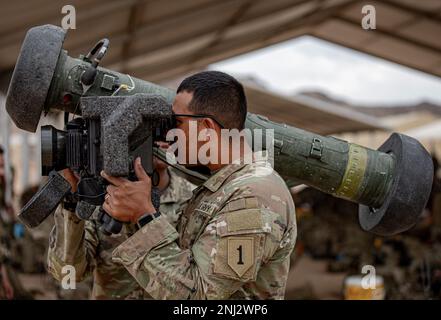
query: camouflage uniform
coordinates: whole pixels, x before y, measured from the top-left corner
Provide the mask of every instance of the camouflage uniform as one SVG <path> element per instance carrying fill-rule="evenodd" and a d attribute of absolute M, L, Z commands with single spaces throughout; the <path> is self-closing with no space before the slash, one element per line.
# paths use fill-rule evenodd
<path fill-rule="evenodd" d="M 193 191 L 193 197 L 184 208 L 176 230 L 162 215 L 151 221 L 112 252 L 115 261 L 122 263 L 142 287 L 155 299 L 283 299 L 289 269 L 290 255 L 294 247 L 297 229 L 296 227 L 294 203 L 284 181 L 265 161 L 254 161 L 253 164 L 231 164 L 224 167 L 211 176 L 205 183 Z"/>
<path fill-rule="evenodd" d="M 62 267 L 68 264 L 75 266 L 77 281 L 80 281 L 93 272 L 93 282 L 92 299 L 136 299 L 149 298 L 145 292 L 122 266 L 112 261 L 111 253 L 120 244 L 137 231 L 133 224 L 125 224 L 121 233 L 117 235 L 108 236 L 99 231 L 99 224 L 96 219 L 96 210 L 91 220 L 85 221 L 81 220 L 74 214 L 60 207 L 55 214 L 55 226 L 51 233 L 48 257 L 48 270 L 59 282 L 63 278 Z M 160 210 L 173 224 L 177 219 L 177 210 L 180 204 L 191 197 L 194 186 L 180 177 L 170 169 L 170 184 L 161 196 L 161 203 Z"/>

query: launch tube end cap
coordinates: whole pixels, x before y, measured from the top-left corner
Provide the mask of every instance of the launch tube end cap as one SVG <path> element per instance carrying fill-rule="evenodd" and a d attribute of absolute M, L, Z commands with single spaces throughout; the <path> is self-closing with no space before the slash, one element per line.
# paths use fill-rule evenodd
<path fill-rule="evenodd" d="M 36 131 L 39 121 L 54 74 L 66 33 L 62 28 L 51 25 L 44 25 L 31 28 L 26 34 L 11 80 L 8 90 L 6 101 L 6 110 L 16 125 L 21 129 L 32 132 Z"/>
<path fill-rule="evenodd" d="M 422 213 L 428 201 L 432 186 L 433 178 L 433 162 L 430 155 L 418 140 L 402 134 L 393 133 L 378 150 L 383 152 L 393 154 L 396 160 L 393 181 L 389 193 L 381 207 L 375 209 L 364 205 L 360 205 L 359 210 L 359 220 L 361 227 L 365 230 L 381 236 L 390 236 L 408 230 L 416 224 Z"/>

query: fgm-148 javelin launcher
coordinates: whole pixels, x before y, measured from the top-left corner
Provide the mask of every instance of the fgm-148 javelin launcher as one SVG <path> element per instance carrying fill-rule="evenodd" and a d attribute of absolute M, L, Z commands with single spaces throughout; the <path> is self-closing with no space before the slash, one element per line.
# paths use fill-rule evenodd
<path fill-rule="evenodd" d="M 90 205 L 102 205 L 105 191 L 104 183 L 98 175 L 102 169 L 114 176 L 131 176 L 131 164 L 134 157 L 139 155 L 143 157 L 143 164 L 147 172 L 154 177 L 152 162 L 154 140 L 162 140 L 165 132 L 175 125 L 171 108 L 174 92 L 158 85 L 97 66 L 106 52 L 109 43 L 107 39 L 100 40 L 87 55 L 72 59 L 62 47 L 66 33 L 63 29 L 49 24 L 30 29 L 25 38 L 16 64 L 7 95 L 6 108 L 11 118 L 19 128 L 32 132 L 36 131 L 42 113 L 59 110 L 80 116 L 69 122 L 66 116 L 65 131 L 58 130 L 51 126 L 42 126 L 42 175 L 49 175 L 49 180 L 20 212 L 20 219 L 31 228 L 40 224 L 56 207 L 71 190 L 70 185 L 57 171 L 68 167 L 80 174 L 77 214 L 87 220 L 91 213 Z M 407 230 L 416 223 L 428 200 L 432 185 L 433 167 L 431 157 L 417 140 L 394 132 L 377 151 L 331 137 L 325 137 L 293 127 L 273 122 L 263 117 L 249 113 L 245 122 L 248 129 L 274 129 L 274 168 L 282 177 L 302 183 L 337 197 L 359 203 L 359 222 L 363 229 L 379 235 L 391 235 Z M 121 224 L 102 212 L 102 229 L 110 233 L 119 232 Z"/>

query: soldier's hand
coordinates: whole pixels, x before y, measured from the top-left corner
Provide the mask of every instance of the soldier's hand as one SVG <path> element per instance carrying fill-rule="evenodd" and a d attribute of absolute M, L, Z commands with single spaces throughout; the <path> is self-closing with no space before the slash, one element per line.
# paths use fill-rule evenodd
<path fill-rule="evenodd" d="M 138 218 L 147 213 L 155 213 L 155 209 L 151 200 L 151 180 L 142 166 L 140 157 L 135 160 L 134 167 L 138 181 L 130 181 L 124 178 L 111 176 L 102 171 L 100 175 L 112 184 L 107 187 L 107 193 L 105 197 L 105 201 L 103 205 L 103 209 L 114 218 L 123 222 L 136 222 Z"/>
<path fill-rule="evenodd" d="M 78 188 L 78 186 L 79 178 L 77 174 L 70 169 L 65 169 L 61 171 L 60 170 L 60 174 L 70 183 L 72 190 L 70 191 L 75 192 L 76 192 Z"/>

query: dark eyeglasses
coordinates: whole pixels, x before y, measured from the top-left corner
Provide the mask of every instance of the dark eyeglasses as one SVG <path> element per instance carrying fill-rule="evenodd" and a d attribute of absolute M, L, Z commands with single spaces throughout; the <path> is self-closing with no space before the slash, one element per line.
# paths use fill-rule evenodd
<path fill-rule="evenodd" d="M 209 118 L 213 120 L 215 122 L 223 129 L 225 128 L 216 118 L 210 115 L 198 114 L 174 114 L 174 117 L 183 117 L 200 118 Z"/>

